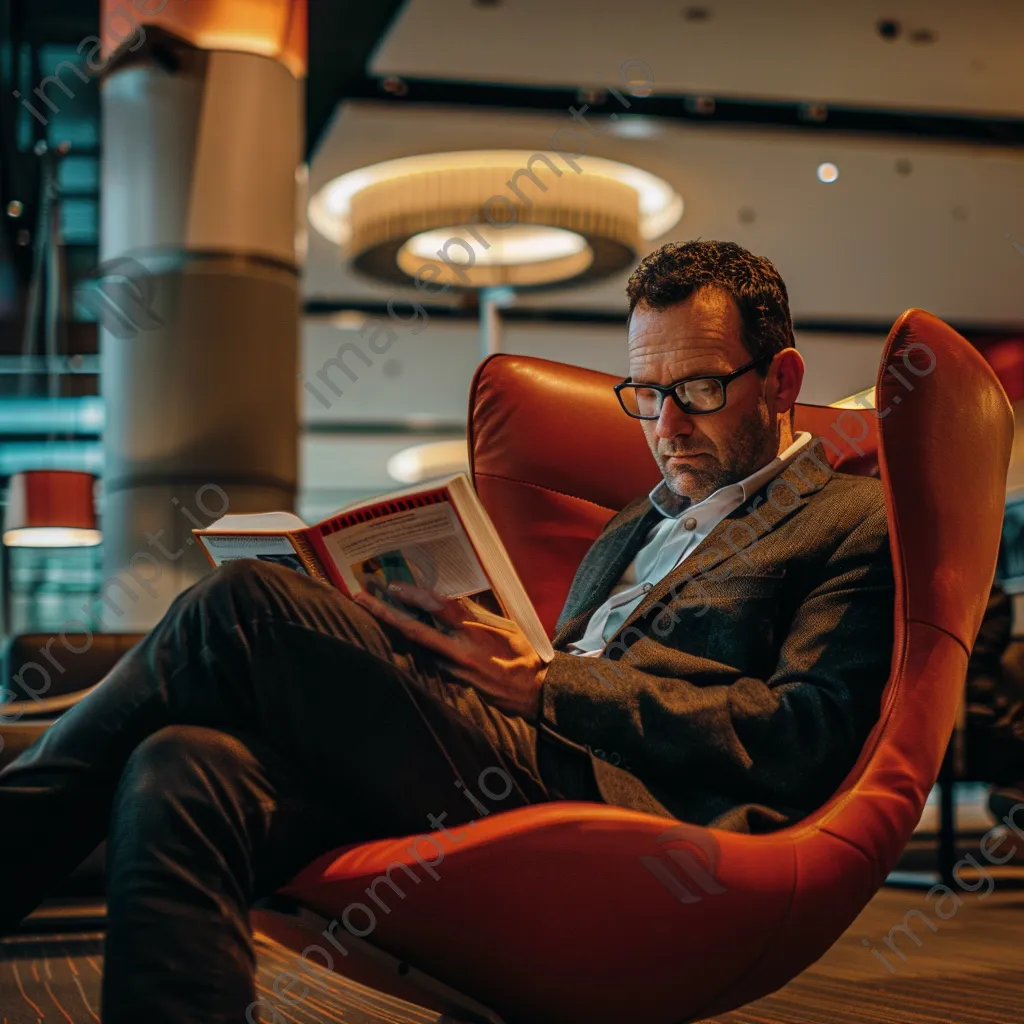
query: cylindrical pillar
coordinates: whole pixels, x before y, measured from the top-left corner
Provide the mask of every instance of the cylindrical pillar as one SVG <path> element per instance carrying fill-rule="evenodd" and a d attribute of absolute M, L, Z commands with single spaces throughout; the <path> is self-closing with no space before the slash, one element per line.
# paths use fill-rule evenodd
<path fill-rule="evenodd" d="M 145 631 L 158 621 L 175 595 L 210 570 L 189 532 L 227 512 L 293 510 L 297 485 L 299 282 L 295 246 L 296 172 L 303 158 L 305 0 L 170 2 L 129 5 L 104 0 L 105 24 L 125 40 L 103 71 L 101 202 L 101 384 L 106 410 L 102 499 L 104 582 L 100 595 L 103 629 Z M 134 33 L 112 16 L 127 9 L 136 23 Z M 257 27 L 248 17 L 255 11 L 263 19 Z"/>

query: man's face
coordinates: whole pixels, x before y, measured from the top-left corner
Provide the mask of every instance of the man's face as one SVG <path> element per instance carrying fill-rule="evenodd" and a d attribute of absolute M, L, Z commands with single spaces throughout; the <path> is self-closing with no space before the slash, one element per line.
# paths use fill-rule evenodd
<path fill-rule="evenodd" d="M 671 398 L 665 398 L 659 419 L 641 421 L 649 445 L 670 490 L 697 503 L 721 487 L 743 479 L 778 455 L 780 436 L 774 389 L 756 367 L 727 384 L 726 405 L 715 413 L 693 416 L 682 411 Z M 722 291 L 706 289 L 664 310 L 654 310 L 641 301 L 635 308 L 629 326 L 629 372 L 634 382 L 666 385 L 684 378 L 728 373 L 748 363 L 752 357 L 741 341 L 741 316 L 731 297 Z"/>

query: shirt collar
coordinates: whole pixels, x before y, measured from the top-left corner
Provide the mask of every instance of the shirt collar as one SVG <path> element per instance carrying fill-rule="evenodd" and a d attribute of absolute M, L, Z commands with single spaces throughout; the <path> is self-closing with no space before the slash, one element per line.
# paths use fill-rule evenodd
<path fill-rule="evenodd" d="M 720 488 L 699 504 L 714 504 L 731 499 L 738 502 L 746 500 L 791 463 L 796 457 L 812 440 L 812 436 L 808 431 L 797 432 L 792 444 L 775 458 L 743 480 Z M 651 503 L 664 518 L 677 518 L 692 505 L 691 499 L 679 496 L 669 488 L 662 479 L 651 491 L 648 496 Z"/>

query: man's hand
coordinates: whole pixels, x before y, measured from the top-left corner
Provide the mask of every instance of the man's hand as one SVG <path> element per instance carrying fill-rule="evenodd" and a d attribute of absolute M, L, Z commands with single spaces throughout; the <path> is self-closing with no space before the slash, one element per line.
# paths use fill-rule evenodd
<path fill-rule="evenodd" d="M 354 600 L 377 617 L 398 629 L 408 638 L 437 654 L 440 665 L 459 682 L 475 688 L 504 713 L 534 722 L 539 716 L 540 690 L 547 667 L 517 624 L 513 621 L 490 612 L 468 598 L 448 599 L 410 583 L 394 582 L 388 585 L 392 594 L 408 604 L 428 611 L 452 629 L 449 636 L 364 592 L 354 594 Z"/>

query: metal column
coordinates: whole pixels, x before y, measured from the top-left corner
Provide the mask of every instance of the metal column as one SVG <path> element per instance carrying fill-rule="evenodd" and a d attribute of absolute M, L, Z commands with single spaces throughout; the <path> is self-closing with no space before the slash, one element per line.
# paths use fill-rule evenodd
<path fill-rule="evenodd" d="M 175 595 L 210 570 L 189 531 L 225 513 L 293 509 L 297 486 L 299 281 L 295 250 L 296 170 L 302 158 L 303 84 L 284 64 L 261 54 L 204 50 L 150 27 L 146 47 L 116 57 L 103 76 L 101 271 L 101 385 L 106 411 L 102 513 L 104 576 L 101 613 L 104 630 L 146 630 L 158 621 Z"/>

